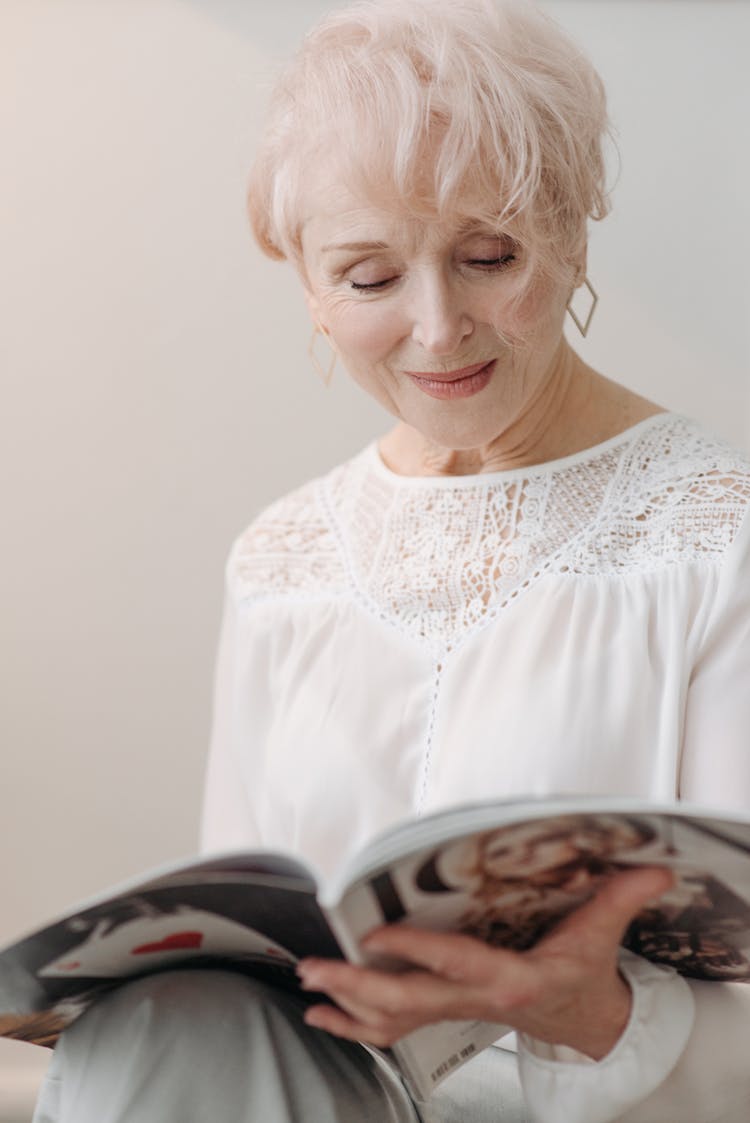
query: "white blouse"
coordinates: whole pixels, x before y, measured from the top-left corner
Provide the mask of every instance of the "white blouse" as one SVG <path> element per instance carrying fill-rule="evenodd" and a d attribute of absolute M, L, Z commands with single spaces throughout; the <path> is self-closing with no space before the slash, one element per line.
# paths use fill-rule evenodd
<path fill-rule="evenodd" d="M 384 465 L 375 446 L 270 506 L 237 541 L 228 562 L 225 615 L 217 669 L 214 726 L 204 816 L 204 847 L 259 846 L 299 853 L 324 874 L 338 867 L 347 853 L 396 820 L 467 800 L 567 793 L 609 793 L 750 809 L 750 519 L 750 460 L 678 415 L 663 412 L 592 449 L 540 466 L 474 476 L 413 478 L 396 475 Z M 750 1118 L 750 988 L 741 984 L 686 984 L 639 961 L 625 968 L 636 996 L 630 1025 L 613 1052 L 599 1064 L 527 1041 L 522 1044 L 521 1070 L 530 1104 L 544 1121 L 729 1120 Z"/>

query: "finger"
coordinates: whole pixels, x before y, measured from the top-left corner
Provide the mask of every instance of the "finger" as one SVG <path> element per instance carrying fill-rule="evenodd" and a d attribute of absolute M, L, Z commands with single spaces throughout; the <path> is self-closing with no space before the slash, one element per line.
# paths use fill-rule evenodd
<path fill-rule="evenodd" d="M 414 972 L 395 973 L 374 968 L 367 968 L 334 961 L 305 960 L 297 966 L 303 990 L 323 991 L 349 1007 L 356 1005 L 360 1007 L 397 1012 L 407 1005 L 414 993 Z"/>
<path fill-rule="evenodd" d="M 298 965 L 297 970 L 303 990 L 322 991 L 329 994 L 342 995 L 353 1001 L 376 1007 L 398 1007 L 407 1001 L 404 995 L 405 981 L 416 973 L 410 972 L 396 972 L 354 965 L 338 961 L 318 960 L 305 960 Z"/>
<path fill-rule="evenodd" d="M 338 1037 L 353 1041 L 364 1042 L 383 1048 L 388 1047 L 399 1037 L 384 1030 L 380 1030 L 362 1023 L 345 1012 L 330 1006 L 319 1005 L 308 1008 L 304 1014 L 304 1022 L 314 1028 L 321 1029 Z"/>
<path fill-rule="evenodd" d="M 469 936 L 451 933 L 436 933 L 401 925 L 395 925 L 382 928 L 369 935 L 362 944 L 365 951 L 394 957 L 424 968 L 445 980 L 459 983 L 480 984 L 496 976 L 506 960 L 509 967 L 518 959 L 515 953 L 491 948 L 483 942 Z"/>
<path fill-rule="evenodd" d="M 647 904 L 657 898 L 673 884 L 674 878 L 670 870 L 658 866 L 628 870 L 609 878 L 591 900 L 574 911 L 557 926 L 552 933 L 538 944 L 536 948 L 549 950 L 561 941 L 580 940 L 585 944 L 595 944 L 616 949 L 631 921 Z"/>
<path fill-rule="evenodd" d="M 304 973 L 303 989 L 324 991 L 353 1016 L 368 1025 L 382 1026 L 385 1020 L 399 1021 L 416 1019 L 420 1021 L 439 1020 L 450 1016 L 458 1004 L 467 998 L 466 989 L 425 970 L 404 971 L 396 973 L 326 961 L 318 965 L 301 965 Z"/>
<path fill-rule="evenodd" d="M 390 1048 L 394 1042 L 399 1040 L 419 1026 L 420 1022 L 390 1023 L 382 1025 L 373 1025 L 361 1021 L 334 1006 L 311 1006 L 304 1014 L 304 1021 L 315 1029 L 324 1030 L 348 1041 L 363 1041 L 383 1049 Z"/>

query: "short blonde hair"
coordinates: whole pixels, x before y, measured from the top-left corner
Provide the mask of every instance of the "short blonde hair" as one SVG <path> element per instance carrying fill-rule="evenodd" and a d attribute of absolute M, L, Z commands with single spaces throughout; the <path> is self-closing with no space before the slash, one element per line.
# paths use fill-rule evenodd
<path fill-rule="evenodd" d="M 275 88 L 250 184 L 248 200 L 252 228 L 260 246 L 270 257 L 300 263 L 306 187 L 320 167 L 374 204 L 428 218 L 481 221 L 512 232 L 539 266 L 554 276 L 581 258 L 586 242 L 587 219 L 601 219 L 608 211 L 603 140 L 608 131 L 604 89 L 591 63 L 552 20 L 526 0 L 360 0 L 327 16 L 309 32 Z"/>

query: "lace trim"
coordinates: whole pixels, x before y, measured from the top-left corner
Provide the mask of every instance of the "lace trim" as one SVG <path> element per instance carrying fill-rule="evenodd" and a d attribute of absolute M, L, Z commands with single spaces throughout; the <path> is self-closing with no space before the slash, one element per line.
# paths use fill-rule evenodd
<path fill-rule="evenodd" d="M 230 577 L 242 597 L 282 594 L 322 596 L 340 591 L 345 581 L 345 570 L 340 550 L 320 502 L 317 483 L 313 481 L 296 490 L 267 508 L 237 541 L 230 562 Z"/>
<path fill-rule="evenodd" d="M 271 506 L 239 541 L 233 568 L 242 595 L 354 596 L 373 613 L 434 651 L 437 659 L 547 574 L 614 576 L 689 561 L 707 563 L 719 560 L 735 537 L 750 502 L 750 461 L 684 419 L 665 413 L 586 454 L 527 472 L 437 481 L 433 488 L 425 478 L 413 482 L 376 470 L 368 451 Z"/>

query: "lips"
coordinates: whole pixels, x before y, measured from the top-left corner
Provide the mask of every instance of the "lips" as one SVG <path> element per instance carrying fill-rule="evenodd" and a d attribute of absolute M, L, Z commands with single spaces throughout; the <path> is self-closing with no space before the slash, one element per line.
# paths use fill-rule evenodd
<path fill-rule="evenodd" d="M 404 372 L 418 389 L 430 397 L 443 400 L 454 400 L 473 396 L 483 390 L 491 379 L 495 365 L 495 359 L 482 363 L 448 372 Z"/>
<path fill-rule="evenodd" d="M 429 381 L 440 382 L 453 382 L 462 380 L 476 374 L 487 366 L 490 361 L 486 361 L 471 366 L 448 372 L 433 372 L 411 371 L 405 372 L 412 378 Z"/>

